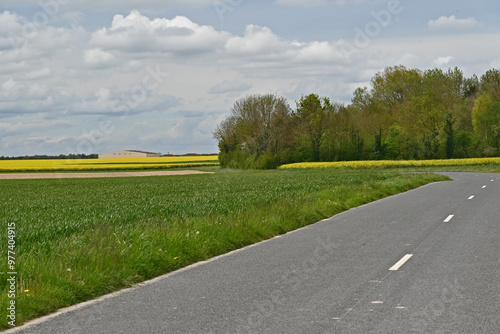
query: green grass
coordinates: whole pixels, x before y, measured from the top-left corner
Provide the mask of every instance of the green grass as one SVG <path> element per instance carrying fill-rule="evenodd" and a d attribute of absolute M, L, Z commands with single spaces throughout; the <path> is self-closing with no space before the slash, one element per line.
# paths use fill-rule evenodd
<path fill-rule="evenodd" d="M 406 171 L 431 172 L 468 172 L 491 173 L 500 173 L 500 165 L 485 165 L 481 166 L 459 166 L 437 167 L 416 167 L 418 168 L 412 167 L 404 168 L 400 169 L 401 171 L 405 170 Z"/>
<path fill-rule="evenodd" d="M 392 170 L 379 170 L 314 169 L 308 170 L 252 171 L 217 171 L 217 174 L 159 177 L 81 179 L 0 180 L 0 221 L 3 233 L 0 239 L 0 271 L 7 271 L 7 224 L 15 221 L 17 228 L 16 269 L 18 273 L 16 307 L 17 324 L 54 311 L 137 283 L 180 268 L 318 221 L 350 208 L 431 182 L 447 178 L 430 174 L 413 174 Z M 2 293 L 0 309 L 6 314 L 8 300 L 6 279 L 0 279 L 0 288 Z M 9 328 L 5 321 L 0 324 L 0 329 Z"/>

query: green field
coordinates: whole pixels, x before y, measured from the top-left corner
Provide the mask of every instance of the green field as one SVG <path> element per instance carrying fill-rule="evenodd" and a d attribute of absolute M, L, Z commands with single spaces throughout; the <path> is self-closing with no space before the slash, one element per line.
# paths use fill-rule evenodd
<path fill-rule="evenodd" d="M 16 243 L 15 269 L 18 273 L 16 285 L 16 321 L 18 325 L 28 320 L 54 311 L 137 283 L 197 262 L 315 222 L 350 208 L 431 182 L 447 178 L 430 174 L 413 174 L 392 170 L 311 169 L 307 170 L 245 171 L 219 171 L 211 175 L 126 178 L 21 180 L 1 180 L 0 185 L 0 220 L 3 232 L 0 245 L 1 272 L 7 272 L 8 224 L 15 223 Z M 9 286 L 6 279 L 0 279 L 2 295 L 0 312 L 7 312 Z M 9 327 L 4 320 L 0 328 L 4 329 Z"/>

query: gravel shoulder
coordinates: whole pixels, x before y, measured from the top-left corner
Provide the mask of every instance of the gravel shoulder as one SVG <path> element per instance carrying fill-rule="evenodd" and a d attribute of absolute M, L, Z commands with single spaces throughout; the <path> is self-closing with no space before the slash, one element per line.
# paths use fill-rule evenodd
<path fill-rule="evenodd" d="M 214 174 L 211 172 L 205 172 L 193 170 L 182 170 L 178 171 L 159 171 L 137 172 L 109 172 L 87 173 L 16 173 L 0 174 L 0 180 L 5 179 L 48 179 L 71 178 L 93 178 L 116 177 L 130 177 L 153 176 L 161 176 L 182 175 L 205 174 Z"/>

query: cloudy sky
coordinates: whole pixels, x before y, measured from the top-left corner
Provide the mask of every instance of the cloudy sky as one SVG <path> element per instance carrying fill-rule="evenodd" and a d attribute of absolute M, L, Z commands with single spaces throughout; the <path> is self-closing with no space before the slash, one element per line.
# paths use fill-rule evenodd
<path fill-rule="evenodd" d="M 9 156 L 40 154 L 101 153 L 124 149 L 133 149 L 179 154 L 191 152 L 210 153 L 219 151 L 211 134 L 228 113 L 235 100 L 251 94 L 275 93 L 287 97 L 292 107 L 303 94 L 316 93 L 348 104 L 356 87 L 368 86 L 373 75 L 388 66 L 401 65 L 418 69 L 460 67 L 467 76 L 481 75 L 490 68 L 500 68 L 500 3 L 496 0 L 461 1 L 440 0 L 202 0 L 2 0 L 0 6 L 0 155 Z"/>

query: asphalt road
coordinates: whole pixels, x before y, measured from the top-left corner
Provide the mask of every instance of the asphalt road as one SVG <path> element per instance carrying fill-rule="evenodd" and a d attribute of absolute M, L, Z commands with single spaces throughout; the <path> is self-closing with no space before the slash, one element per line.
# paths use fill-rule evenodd
<path fill-rule="evenodd" d="M 137 288 L 130 289 L 29 326 L 16 329 L 15 333 L 121 333 L 309 333 L 500 333 L 500 174 L 446 173 L 455 181 L 435 183 L 351 210 L 310 226 L 268 241 L 162 277 Z"/>

